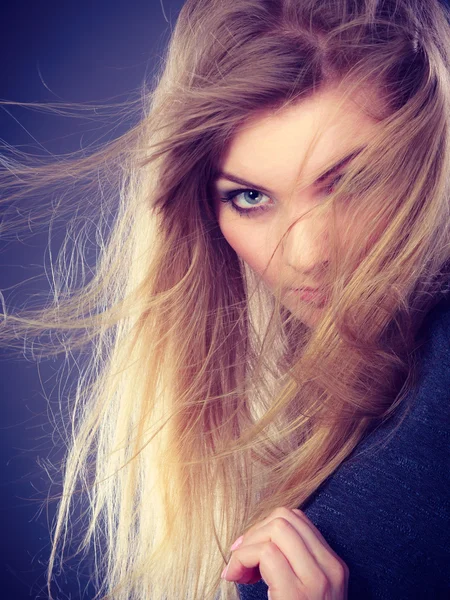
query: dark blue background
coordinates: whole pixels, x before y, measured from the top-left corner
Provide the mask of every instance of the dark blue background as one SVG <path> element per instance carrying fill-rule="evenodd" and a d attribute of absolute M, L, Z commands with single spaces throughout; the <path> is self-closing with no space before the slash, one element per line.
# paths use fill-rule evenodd
<path fill-rule="evenodd" d="M 0 99 L 21 102 L 47 102 L 106 103 L 126 100 L 136 93 L 145 78 L 150 78 L 162 55 L 183 0 L 82 0 L 64 2 L 51 0 L 25 1 L 2 3 L 0 22 Z M 56 410 L 56 395 L 50 394 L 61 362 L 45 360 L 38 369 L 34 362 L 7 357 L 3 351 L 0 355 L 0 486 L 1 568 L 0 599 L 5 600 L 47 598 L 44 575 L 49 549 L 48 521 L 55 513 L 55 501 L 42 509 L 51 482 L 45 468 L 54 476 L 51 463 L 57 464 L 63 455 L 58 436 L 52 437 L 52 423 L 40 380 L 51 397 L 51 410 Z M 41 152 L 33 137 L 48 151 L 55 153 L 73 151 L 96 140 L 113 138 L 131 126 L 132 120 L 99 122 L 50 116 L 16 107 L 0 107 L 0 137 L 2 141 L 35 152 Z M 27 284 L 22 290 L 11 292 L 10 285 L 42 272 L 47 237 L 43 234 L 22 242 L 0 242 L 0 288 L 11 303 L 20 303 L 26 293 L 45 290 L 45 279 Z M 82 573 L 76 574 L 77 560 L 68 562 L 67 580 L 63 577 L 54 593 L 56 598 L 93 598 L 92 588 L 84 589 L 85 579 Z M 51 493 L 59 493 L 60 486 L 51 487 Z"/>
<path fill-rule="evenodd" d="M 83 0 L 71 1 L 28 0 L 2 3 L 0 22 L 0 99 L 24 102 L 71 102 L 106 103 L 125 99 L 138 90 L 145 77 L 150 78 L 169 37 L 170 29 L 182 4 L 183 0 Z M 22 360 L 14 360 L 0 353 L 0 488 L 1 566 L 0 599 L 15 600 L 47 597 L 43 575 L 49 550 L 48 522 L 54 514 L 55 502 L 43 510 L 43 502 L 50 487 L 50 478 L 55 475 L 50 464 L 57 464 L 63 453 L 57 437 L 53 438 L 47 400 L 43 394 L 40 378 L 44 383 L 46 391 L 50 392 L 60 365 L 59 361 L 46 361 L 38 370 L 36 364 Z M 0 109 L 0 137 L 4 142 L 28 149 L 37 148 L 35 137 L 48 151 L 56 153 L 72 151 L 97 139 L 111 139 L 127 129 L 132 122 L 96 124 L 78 119 L 65 119 L 11 107 Z M 12 293 L 7 289 L 13 284 L 42 272 L 47 237 L 41 235 L 22 243 L 0 243 L 0 288 L 11 302 L 20 302 L 24 291 Z M 92 588 L 84 589 L 86 578 L 76 572 L 77 560 L 68 563 L 67 582 L 63 578 L 55 595 L 59 599 L 93 598 Z M 24 290 L 44 289 L 41 283 L 30 282 Z M 61 489 L 56 485 L 50 491 L 57 494 Z M 55 410 L 55 398 L 49 404 Z"/>

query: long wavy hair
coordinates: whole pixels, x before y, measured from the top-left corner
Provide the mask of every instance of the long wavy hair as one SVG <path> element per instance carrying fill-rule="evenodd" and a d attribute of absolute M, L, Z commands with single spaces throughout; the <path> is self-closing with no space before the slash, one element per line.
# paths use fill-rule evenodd
<path fill-rule="evenodd" d="M 345 460 L 356 459 L 355 448 L 363 437 L 407 404 L 418 374 L 418 332 L 426 314 L 439 300 L 447 283 L 450 254 L 449 182 L 450 172 L 450 49 L 449 10 L 433 0 L 187 0 L 180 12 L 155 82 L 143 90 L 139 121 L 124 135 L 87 153 L 61 157 L 50 163 L 5 148 L 1 158 L 2 235 L 40 225 L 53 226 L 58 216 L 65 218 L 66 236 L 51 271 L 51 295 L 42 306 L 9 310 L 3 301 L 0 341 L 11 349 L 30 341 L 33 357 L 62 353 L 67 362 L 77 356 L 78 382 L 65 401 L 63 428 L 67 449 L 48 571 L 49 592 L 56 568 L 73 536 L 73 508 L 84 498 L 77 552 L 94 556 L 98 597 L 114 600 L 237 599 L 236 585 L 219 580 L 232 541 L 278 506 L 303 508 L 314 492 Z M 308 328 L 280 304 L 277 294 L 269 294 L 222 236 L 213 207 L 213 178 L 235 132 L 253 117 L 292 106 L 332 85 L 342 91 L 343 101 L 360 89 L 372 90 L 380 101 L 376 134 L 355 158 L 333 193 L 316 209 L 330 214 L 329 300 L 316 327 Z M 336 208 L 344 199 L 364 235 L 388 222 L 370 248 L 357 234 L 346 249 L 337 243 Z M 87 249 L 95 232 L 97 253 L 93 261 Z"/>

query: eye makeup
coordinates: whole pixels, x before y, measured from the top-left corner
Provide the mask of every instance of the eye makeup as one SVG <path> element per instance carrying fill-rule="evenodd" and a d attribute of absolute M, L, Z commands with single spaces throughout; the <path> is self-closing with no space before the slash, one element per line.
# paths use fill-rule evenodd
<path fill-rule="evenodd" d="M 244 200 L 244 202 L 250 202 L 250 208 L 244 208 L 236 203 L 235 200 L 238 196 L 249 193 L 253 193 L 260 195 L 267 196 L 267 194 L 261 192 L 260 190 L 252 188 L 242 188 L 225 192 L 223 196 L 219 196 L 220 202 L 229 203 L 231 209 L 235 210 L 238 213 L 249 217 L 270 210 L 270 206 L 273 206 L 273 201 L 258 205 L 252 204 L 251 200 Z M 341 173 L 321 190 L 326 194 L 330 193 L 334 187 L 345 174 Z"/>

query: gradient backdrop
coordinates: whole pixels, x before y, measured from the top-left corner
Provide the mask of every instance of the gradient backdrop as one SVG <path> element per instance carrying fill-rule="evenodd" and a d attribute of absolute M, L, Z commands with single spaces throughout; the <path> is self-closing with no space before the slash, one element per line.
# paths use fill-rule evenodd
<path fill-rule="evenodd" d="M 138 89 L 145 77 L 151 77 L 155 58 L 163 51 L 183 0 L 72 0 L 23 0 L 19 2 L 2 2 L 0 22 L 0 99 L 23 102 L 78 102 L 105 103 L 118 96 L 123 100 Z M 45 468 L 49 468 L 50 477 L 54 474 L 49 464 L 61 458 L 63 449 L 52 441 L 52 427 L 41 382 L 50 394 L 59 368 L 58 361 L 44 361 L 37 370 L 36 364 L 25 360 L 12 360 L 0 352 L 0 511 L 1 567 L 0 600 L 23 600 L 33 598 L 47 599 L 43 575 L 49 548 L 48 520 L 54 515 L 55 503 L 51 503 L 48 510 L 41 510 L 50 484 Z M 72 151 L 97 139 L 111 139 L 131 126 L 126 120 L 119 125 L 56 117 L 17 108 L 0 107 L 0 137 L 3 142 L 29 149 L 37 146 L 35 139 L 52 153 Z M 8 288 L 15 283 L 41 273 L 47 238 L 40 233 L 24 243 L 0 241 L 0 288 L 11 303 L 17 305 L 27 294 L 45 290 L 45 281 L 31 282 L 14 294 Z M 54 589 L 56 599 L 93 599 L 92 589 L 85 588 L 86 578 L 75 560 L 69 560 L 67 577 L 61 577 L 60 590 Z M 51 394 L 51 405 L 54 410 L 57 394 Z M 53 492 L 61 490 L 55 485 Z"/>
<path fill-rule="evenodd" d="M 138 89 L 145 77 L 151 77 L 155 56 L 161 55 L 183 0 L 76 0 L 38 0 L 21 2 L 3 2 L 0 21 L 0 99 L 23 102 L 73 102 L 106 103 L 118 95 L 123 100 Z M 54 411 L 57 394 L 50 394 L 50 404 L 46 401 L 40 381 L 49 393 L 60 368 L 59 361 L 44 361 L 37 370 L 36 364 L 25 360 L 12 360 L 0 352 L 0 511 L 1 567 L 0 600 L 23 600 L 32 598 L 47 599 L 43 575 L 49 550 L 48 520 L 53 518 L 55 505 L 51 503 L 46 511 L 42 508 L 53 472 L 51 465 L 61 459 L 63 450 L 53 438 L 48 405 Z M 97 139 L 111 139 L 132 125 L 125 120 L 117 126 L 45 115 L 15 107 L 0 107 L 0 138 L 4 142 L 30 149 L 39 147 L 36 140 L 48 151 L 55 153 L 72 151 Z M 46 235 L 40 234 L 22 243 L 0 241 L 0 288 L 10 303 L 17 304 L 29 293 L 45 290 L 44 282 L 31 282 L 15 294 L 9 289 L 13 284 L 41 273 L 47 242 Z M 73 559 L 67 562 L 67 576 L 60 579 L 60 588 L 53 593 L 58 600 L 93 599 L 92 589 L 86 586 L 86 568 Z M 57 492 L 61 489 L 56 485 L 52 491 Z"/>

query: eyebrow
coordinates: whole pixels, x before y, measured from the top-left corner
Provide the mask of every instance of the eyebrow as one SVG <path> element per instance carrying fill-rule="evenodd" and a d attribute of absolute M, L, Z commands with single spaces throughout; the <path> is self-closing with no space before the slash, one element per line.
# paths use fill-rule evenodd
<path fill-rule="evenodd" d="M 329 169 L 323 173 L 314 181 L 313 185 L 319 184 L 327 180 L 332 175 L 337 172 L 345 166 L 365 148 L 361 147 L 341 159 L 337 162 Z M 273 195 L 272 191 L 268 189 L 231 174 L 224 171 L 217 171 L 214 178 L 214 181 L 223 178 L 238 183 L 247 187 L 257 189 L 264 193 Z"/>

